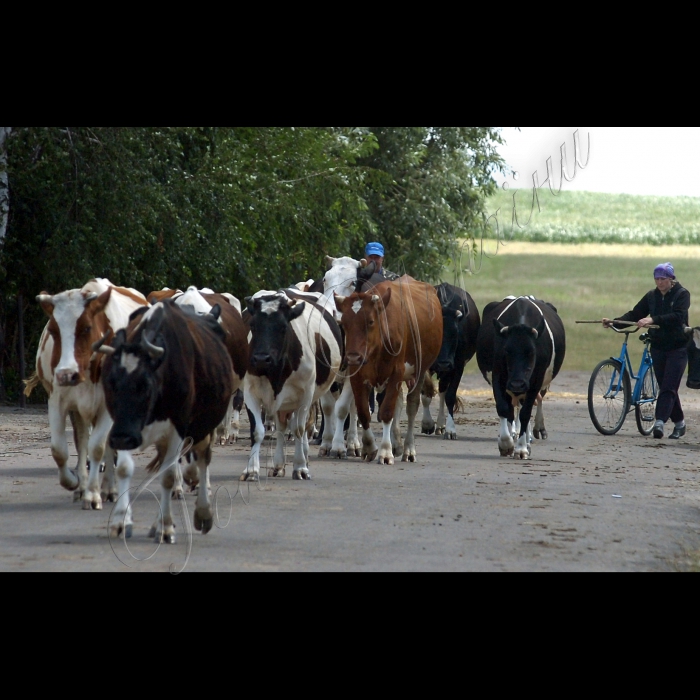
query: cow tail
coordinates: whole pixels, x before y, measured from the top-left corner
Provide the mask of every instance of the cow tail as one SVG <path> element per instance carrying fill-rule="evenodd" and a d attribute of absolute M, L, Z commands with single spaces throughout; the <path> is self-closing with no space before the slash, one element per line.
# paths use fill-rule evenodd
<path fill-rule="evenodd" d="M 35 372 L 28 380 L 24 380 L 23 382 L 25 386 L 24 395 L 28 398 L 30 398 L 33 392 L 41 383 L 38 373 Z"/>
<path fill-rule="evenodd" d="M 466 404 L 463 399 L 459 396 L 457 396 L 454 409 L 454 414 L 460 414 L 465 413 Z"/>
<path fill-rule="evenodd" d="M 157 473 L 160 469 L 163 463 L 160 454 L 146 467 L 147 473 L 152 474 Z"/>
<path fill-rule="evenodd" d="M 425 380 L 423 388 L 422 395 L 432 400 L 437 396 L 438 391 L 435 383 L 431 375 L 428 371 L 425 376 Z"/>

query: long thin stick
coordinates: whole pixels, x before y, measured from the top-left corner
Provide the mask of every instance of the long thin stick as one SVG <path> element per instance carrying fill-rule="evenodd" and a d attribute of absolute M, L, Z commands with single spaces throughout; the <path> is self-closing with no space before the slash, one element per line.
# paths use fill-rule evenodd
<path fill-rule="evenodd" d="M 637 322 L 631 322 L 611 320 L 614 325 L 626 327 L 637 326 Z M 576 324 L 589 324 L 602 325 L 603 321 L 602 320 L 598 321 L 576 321 Z M 651 325 L 646 328 L 656 330 L 660 329 L 660 326 L 655 325 Z"/>

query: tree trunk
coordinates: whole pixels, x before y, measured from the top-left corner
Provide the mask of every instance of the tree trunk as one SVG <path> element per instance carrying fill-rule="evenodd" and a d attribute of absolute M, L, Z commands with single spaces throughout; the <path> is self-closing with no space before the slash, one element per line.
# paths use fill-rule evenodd
<path fill-rule="evenodd" d="M 13 127 L 0 127 L 0 244 L 1 246 L 6 235 L 9 215 L 9 188 L 7 170 L 7 142 Z"/>

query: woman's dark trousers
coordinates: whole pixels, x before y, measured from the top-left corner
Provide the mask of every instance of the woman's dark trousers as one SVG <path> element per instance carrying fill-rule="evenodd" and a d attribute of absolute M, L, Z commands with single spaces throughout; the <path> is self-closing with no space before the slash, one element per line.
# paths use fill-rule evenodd
<path fill-rule="evenodd" d="M 687 347 L 672 351 L 652 350 L 652 358 L 655 372 L 659 386 L 659 396 L 656 409 L 656 419 L 666 424 L 670 420 L 675 424 L 682 422 L 685 418 L 679 395 L 680 386 L 688 364 L 688 358 Z"/>

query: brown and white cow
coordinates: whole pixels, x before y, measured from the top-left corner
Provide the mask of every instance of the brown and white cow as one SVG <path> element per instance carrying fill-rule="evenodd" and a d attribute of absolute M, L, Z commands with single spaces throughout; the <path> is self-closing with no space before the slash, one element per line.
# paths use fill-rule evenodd
<path fill-rule="evenodd" d="M 67 490 L 76 492 L 76 500 L 82 500 L 84 510 L 102 510 L 101 481 L 101 465 L 105 456 L 107 439 L 112 426 L 112 421 L 106 408 L 101 379 L 103 356 L 93 353 L 92 345 L 105 337 L 110 340 L 116 332 L 128 325 L 129 317 L 135 310 L 148 305 L 145 297 L 135 290 L 118 287 L 104 278 L 89 281 L 83 288 L 52 295 L 43 293 L 36 298 L 50 319 L 41 338 L 36 364 L 39 379 L 49 395 L 49 416 L 51 431 L 52 453 L 60 472 L 60 483 Z M 68 468 L 69 452 L 66 437 L 66 418 L 70 415 L 74 426 L 78 459 L 77 475 Z M 111 459 L 108 474 L 112 485 L 113 474 Z M 112 488 L 107 496 L 113 498 L 117 492 Z M 87 465 L 89 459 L 89 476 Z"/>
<path fill-rule="evenodd" d="M 335 297 L 337 307 L 342 312 L 342 325 L 346 334 L 346 360 L 361 425 L 364 429 L 363 446 L 363 459 L 371 462 L 379 455 L 379 464 L 393 465 L 392 429 L 396 408 L 405 382 L 408 386 L 407 411 L 409 425 L 404 447 L 403 462 L 416 462 L 414 427 L 426 374 L 438 358 L 441 349 L 443 333 L 442 307 L 435 288 L 406 276 L 396 281 L 380 284 L 370 293 L 355 293 L 348 297 Z M 370 429 L 369 394 L 370 387 L 387 393 L 379 412 L 379 417 L 384 429 L 381 447 L 377 449 L 374 435 Z"/>

